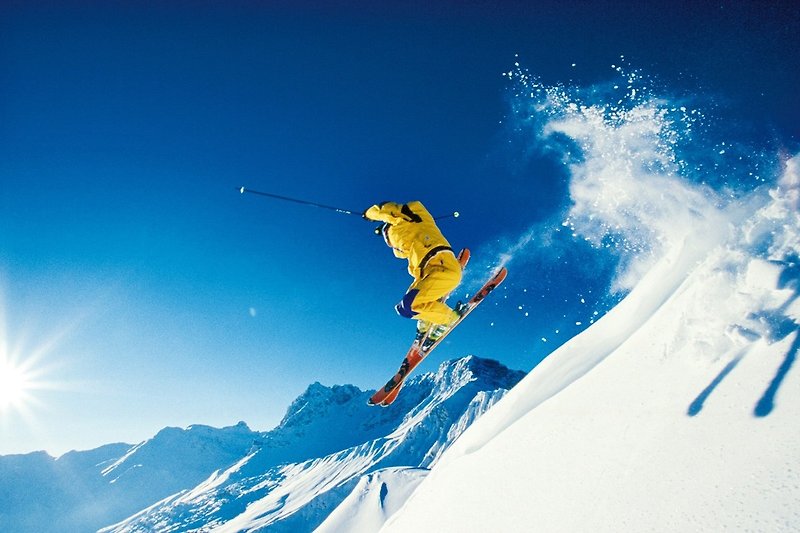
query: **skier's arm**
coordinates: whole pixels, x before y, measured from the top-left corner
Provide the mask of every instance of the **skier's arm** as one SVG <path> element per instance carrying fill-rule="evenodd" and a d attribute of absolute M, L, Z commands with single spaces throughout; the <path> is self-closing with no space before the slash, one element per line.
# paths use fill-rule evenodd
<path fill-rule="evenodd" d="M 383 202 L 385 203 L 375 205 L 366 210 L 363 215 L 365 219 L 387 223 L 393 225 L 404 220 L 402 214 L 403 205 L 392 202 Z M 385 243 L 392 248 L 395 257 L 403 259 L 407 259 L 409 255 L 408 251 L 403 249 L 402 243 L 389 242 L 389 238 L 384 235 Z"/>
<path fill-rule="evenodd" d="M 363 216 L 370 220 L 384 222 L 391 224 L 395 224 L 403 220 L 402 213 L 402 205 L 394 202 L 387 202 L 372 206 L 365 211 Z"/>

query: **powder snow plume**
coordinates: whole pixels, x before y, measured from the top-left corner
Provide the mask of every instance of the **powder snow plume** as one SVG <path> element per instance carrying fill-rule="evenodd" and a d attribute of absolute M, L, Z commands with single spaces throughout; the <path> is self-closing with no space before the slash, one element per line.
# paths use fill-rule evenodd
<path fill-rule="evenodd" d="M 563 248 L 566 238 L 578 239 L 616 256 L 619 262 L 616 275 L 610 288 L 612 292 L 628 292 L 657 260 L 702 228 L 721 229 L 726 223 L 725 209 L 744 192 L 753 190 L 765 181 L 760 175 L 766 157 L 728 141 L 712 140 L 705 112 L 691 108 L 688 97 L 669 97 L 657 94 L 654 82 L 640 72 L 623 66 L 612 65 L 614 76 L 610 83 L 588 87 L 544 84 L 516 63 L 516 68 L 504 74 L 512 84 L 512 128 L 518 134 L 531 140 L 530 151 L 547 154 L 560 160 L 568 174 L 568 197 L 557 215 L 549 220 L 536 223 L 520 236 L 500 243 L 491 255 L 501 264 L 535 255 L 554 254 L 552 247 Z"/>

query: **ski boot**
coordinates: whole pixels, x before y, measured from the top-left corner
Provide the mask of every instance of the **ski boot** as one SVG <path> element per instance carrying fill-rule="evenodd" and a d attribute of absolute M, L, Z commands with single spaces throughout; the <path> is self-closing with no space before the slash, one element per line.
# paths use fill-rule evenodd
<path fill-rule="evenodd" d="M 459 300 L 454 307 L 454 311 L 461 317 L 465 314 L 469 306 L 465 303 Z"/>
<path fill-rule="evenodd" d="M 428 333 L 431 329 L 432 325 L 430 322 L 423 320 L 418 320 L 417 324 L 416 337 L 416 341 L 419 342 L 423 341 Z"/>
<path fill-rule="evenodd" d="M 423 345 L 423 349 L 427 349 L 438 341 L 463 315 L 466 311 L 468 306 L 460 301 L 456 305 L 454 309 L 455 316 L 454 317 L 449 324 L 429 325 L 427 332 L 428 333 Z"/>

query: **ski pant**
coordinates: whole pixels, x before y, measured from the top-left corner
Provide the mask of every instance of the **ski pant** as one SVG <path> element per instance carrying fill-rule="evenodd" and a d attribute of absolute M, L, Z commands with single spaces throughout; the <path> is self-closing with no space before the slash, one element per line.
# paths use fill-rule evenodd
<path fill-rule="evenodd" d="M 451 324 L 457 317 L 456 313 L 447 305 L 439 300 L 445 297 L 459 285 L 462 275 L 461 266 L 452 252 L 443 252 L 436 255 L 425 265 L 422 277 L 414 281 L 401 301 L 396 307 L 398 314 L 407 318 L 412 318 L 429 322 L 433 324 Z"/>

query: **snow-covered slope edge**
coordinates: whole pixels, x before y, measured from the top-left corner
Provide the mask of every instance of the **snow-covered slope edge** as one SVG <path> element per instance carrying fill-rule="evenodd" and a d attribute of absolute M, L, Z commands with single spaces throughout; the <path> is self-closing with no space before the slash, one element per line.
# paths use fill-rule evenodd
<path fill-rule="evenodd" d="M 398 467 L 380 470 L 362 477 L 353 491 L 328 517 L 315 531 L 315 533 L 366 532 L 377 532 L 383 525 L 405 502 L 428 473 L 427 469 Z"/>
<path fill-rule="evenodd" d="M 800 527 L 800 436 L 796 423 L 800 414 L 800 377 L 794 364 L 799 348 L 800 219 L 798 201 L 800 159 L 791 159 L 777 189 L 738 205 L 738 210 L 696 220 L 691 237 L 671 249 L 620 305 L 596 324 L 552 354 L 459 439 L 382 531 L 526 531 L 534 523 L 538 531 L 797 531 Z"/>

